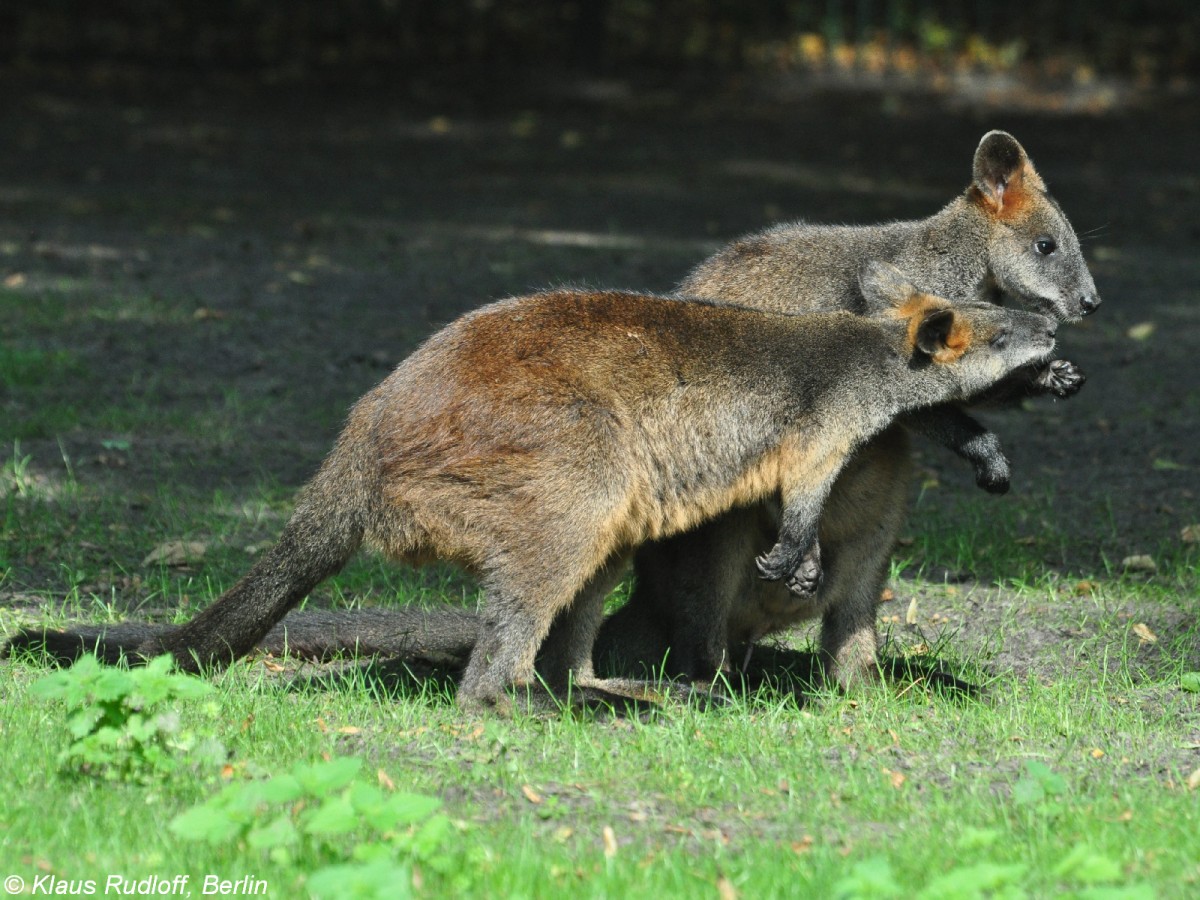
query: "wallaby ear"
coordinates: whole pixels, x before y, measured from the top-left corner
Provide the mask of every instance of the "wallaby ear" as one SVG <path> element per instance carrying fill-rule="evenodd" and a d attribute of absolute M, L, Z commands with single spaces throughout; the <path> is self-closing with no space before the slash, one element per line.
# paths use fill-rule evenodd
<path fill-rule="evenodd" d="M 1022 204 L 1030 190 L 1045 190 L 1045 186 L 1022 147 L 1013 136 L 1005 132 L 993 130 L 983 137 L 976 151 L 973 166 L 973 187 L 981 203 L 992 213 L 998 216 L 1015 212 Z"/>
<path fill-rule="evenodd" d="M 951 308 L 939 308 L 923 314 L 915 332 L 914 343 L 916 348 L 926 355 L 938 361 L 948 361 L 946 351 L 951 348 L 951 336 L 954 331 L 956 316 Z M 952 353 L 950 359 L 955 358 L 961 353 Z"/>
<path fill-rule="evenodd" d="M 919 293 L 917 289 L 899 269 L 886 262 L 871 260 L 864 265 L 859 274 L 860 291 L 872 306 L 888 306 L 899 307 Z"/>

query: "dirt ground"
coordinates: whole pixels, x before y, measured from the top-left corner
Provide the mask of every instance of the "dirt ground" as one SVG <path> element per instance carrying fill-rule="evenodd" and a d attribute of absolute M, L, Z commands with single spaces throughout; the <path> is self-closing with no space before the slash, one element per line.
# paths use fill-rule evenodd
<path fill-rule="evenodd" d="M 985 92 L 962 96 L 764 83 L 706 90 L 553 77 L 522 85 L 403 83 L 320 86 L 108 72 L 85 75 L 5 75 L 0 116 L 0 297 L 33 315 L 62 316 L 38 341 L 40 350 L 68 350 L 81 373 L 63 392 L 64 405 L 117 410 L 108 429 L 87 421 L 59 436 L 20 427 L 39 413 L 17 389 L 0 394 L 0 440 L 7 456 L 17 435 L 34 471 L 61 478 L 66 455 L 90 490 L 132 497 L 152 495 L 164 484 L 237 497 L 268 480 L 299 486 L 329 446 L 347 406 L 435 327 L 488 300 L 558 283 L 665 290 L 720 243 L 777 221 L 797 218 L 848 223 L 926 216 L 965 187 L 976 142 L 988 128 L 1005 128 L 1021 140 L 1081 234 L 1104 303 L 1096 317 L 1060 331 L 1062 354 L 1084 367 L 1090 381 L 1077 398 L 991 416 L 1015 463 L 1014 491 L 989 502 L 1024 529 L 1013 540 L 1051 533 L 1070 537 L 1044 559 L 1049 571 L 1103 574 L 1132 554 L 1196 560 L 1181 531 L 1200 520 L 1200 302 L 1199 104 L 1194 94 L 1129 95 L 1105 108 L 1048 100 L 1019 108 L 992 103 Z M 954 517 L 955 497 L 974 490 L 968 470 L 938 449 L 922 449 L 923 479 L 938 482 L 921 506 Z M 1008 610 L 973 581 L 958 593 L 956 626 L 981 645 Z M 1161 637 L 1195 628 L 1197 597 L 1181 597 L 1157 624 Z M 54 586 L 54 573 L 21 561 L 5 591 Z M 1069 611 L 1050 620 L 1028 617 L 1031 643 L 1062 642 Z M 87 308 L 118 296 L 128 305 L 114 315 L 87 316 Z M 111 444 L 131 439 L 138 452 L 121 455 Z M 1004 572 L 965 572 L 984 585 Z"/>

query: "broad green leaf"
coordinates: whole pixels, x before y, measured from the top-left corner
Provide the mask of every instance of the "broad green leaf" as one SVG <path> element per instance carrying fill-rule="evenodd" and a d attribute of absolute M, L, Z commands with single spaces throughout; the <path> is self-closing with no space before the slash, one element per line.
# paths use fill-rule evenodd
<path fill-rule="evenodd" d="M 442 802 L 436 798 L 422 795 L 405 793 L 394 795 L 374 811 L 364 814 L 366 821 L 378 831 L 389 831 L 402 828 L 425 819 L 441 808 Z"/>
<path fill-rule="evenodd" d="M 362 759 L 355 757 L 337 757 L 330 760 L 296 767 L 293 772 L 307 794 L 319 798 L 325 797 L 349 784 L 358 773 L 362 766 Z"/>
<path fill-rule="evenodd" d="M 1118 880 L 1122 874 L 1121 866 L 1109 858 L 1093 852 L 1090 848 L 1084 845 L 1077 845 L 1065 856 L 1053 870 L 1055 875 L 1066 880 L 1090 884 L 1096 884 Z"/>
<path fill-rule="evenodd" d="M 269 803 L 292 803 L 304 795 L 304 788 L 297 777 L 289 772 L 272 778 L 262 785 L 262 795 L 264 800 Z"/>
<path fill-rule="evenodd" d="M 347 833 L 358 827 L 360 819 L 345 795 L 330 798 L 310 814 L 303 823 L 303 829 L 305 833 L 316 835 L 334 835 Z"/>
<path fill-rule="evenodd" d="M 1072 895 L 1073 900 L 1156 900 L 1157 894 L 1150 885 L 1140 884 L 1125 886 L 1093 886 L 1084 888 Z"/>
<path fill-rule="evenodd" d="M 205 804 L 193 808 L 175 817 L 168 826 L 173 833 L 186 840 L 203 841 L 212 845 L 226 843 L 237 837 L 243 830 L 243 826 L 231 818 L 225 811 L 214 808 L 210 805 Z"/>
<path fill-rule="evenodd" d="M 331 866 L 313 873 L 307 881 L 308 892 L 317 900 L 405 900 L 412 897 L 412 874 L 409 868 L 391 861 L 380 860 L 366 863 Z"/>
<path fill-rule="evenodd" d="M 299 841 L 299 834 L 288 813 L 282 813 L 265 826 L 253 829 L 247 834 L 247 846 L 256 849 L 268 849 L 293 845 Z"/>
<path fill-rule="evenodd" d="M 1001 864 L 990 862 L 956 868 L 932 881 L 915 896 L 920 900 L 966 900 L 970 898 L 998 896 L 1003 889 L 1014 888 L 1029 868 L 1023 864 Z M 1024 891 L 1015 894 L 1009 890 L 1004 892 L 1004 896 L 1022 896 Z"/>
<path fill-rule="evenodd" d="M 431 818 L 419 827 L 409 843 L 412 851 L 419 859 L 428 859 L 444 846 L 451 833 L 452 823 L 447 816 L 439 814 Z"/>
<path fill-rule="evenodd" d="M 837 882 L 834 887 L 835 895 L 843 900 L 873 900 L 873 898 L 888 898 L 901 896 L 902 889 L 893 876 L 889 861 L 885 857 L 877 856 L 860 862 L 853 867 L 848 875 Z"/>
<path fill-rule="evenodd" d="M 382 807 L 388 798 L 383 791 L 373 785 L 360 781 L 355 781 L 350 785 L 347 795 L 356 812 L 368 816 Z"/>

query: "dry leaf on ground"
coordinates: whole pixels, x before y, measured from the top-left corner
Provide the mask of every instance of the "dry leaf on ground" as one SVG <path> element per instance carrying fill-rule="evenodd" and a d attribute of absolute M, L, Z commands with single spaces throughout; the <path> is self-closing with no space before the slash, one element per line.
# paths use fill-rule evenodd
<path fill-rule="evenodd" d="M 1139 639 L 1140 645 L 1156 643 L 1158 639 L 1152 630 L 1144 623 L 1137 623 L 1132 626 L 1132 631 Z"/>
<path fill-rule="evenodd" d="M 1157 566 L 1154 560 L 1151 556 L 1143 554 L 1126 556 L 1122 561 L 1121 565 L 1123 569 L 1131 571 L 1151 573 L 1157 571 Z"/>
<path fill-rule="evenodd" d="M 618 846 L 614 831 L 611 826 L 604 826 L 602 833 L 604 849 L 604 854 L 606 858 L 611 858 L 615 856 L 617 852 Z"/>
<path fill-rule="evenodd" d="M 157 564 L 168 566 L 182 566 L 201 561 L 206 553 L 207 545 L 201 542 L 191 541 L 173 540 L 157 545 L 144 559 L 141 565 L 146 566 Z"/>
<path fill-rule="evenodd" d="M 1127 331 L 1128 337 L 1134 340 L 1147 340 L 1154 332 L 1156 327 L 1154 322 L 1142 322 L 1131 326 Z"/>
<path fill-rule="evenodd" d="M 916 598 L 914 597 L 911 601 L 907 609 L 905 617 L 905 621 L 907 625 L 913 625 L 917 624 L 918 618 L 918 603 Z"/>

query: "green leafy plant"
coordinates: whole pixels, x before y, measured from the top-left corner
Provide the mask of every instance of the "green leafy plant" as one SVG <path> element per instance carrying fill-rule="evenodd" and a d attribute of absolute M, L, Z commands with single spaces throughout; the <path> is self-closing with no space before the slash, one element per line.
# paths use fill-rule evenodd
<path fill-rule="evenodd" d="M 945 874 L 934 879 L 916 895 L 919 900 L 968 900 L 972 898 L 1024 898 L 1028 895 L 1018 884 L 1028 871 L 1028 866 L 1021 864 L 1003 864 L 987 861 L 977 863 L 955 867 Z"/>
<path fill-rule="evenodd" d="M 183 839 L 216 845 L 234 843 L 262 852 L 279 865 L 289 865 L 301 856 L 329 863 L 309 876 L 308 888 L 316 897 L 405 897 L 411 888 L 414 863 L 445 874 L 452 869 L 447 845 L 453 826 L 437 798 L 409 792 L 387 792 L 358 778 L 363 760 L 348 756 L 298 767 L 267 780 L 229 784 L 209 800 L 174 818 L 169 829 Z"/>
<path fill-rule="evenodd" d="M 1063 798 L 1067 790 L 1067 781 L 1043 763 L 1035 760 L 1028 760 L 1025 765 L 1026 773 L 1013 785 L 1012 796 L 1015 803 L 1020 806 L 1030 808 L 1041 815 L 1054 816 L 1063 811 Z"/>
<path fill-rule="evenodd" d="M 857 863 L 850 872 L 838 881 L 835 886 L 835 895 L 843 900 L 873 900 L 900 896 L 903 892 L 901 885 L 896 881 L 890 863 L 885 857 L 875 856 Z"/>
<path fill-rule="evenodd" d="M 207 696 L 214 688 L 200 679 L 173 672 L 170 656 L 156 658 L 143 668 L 132 669 L 104 666 L 92 655 L 86 655 L 70 668 L 41 678 L 31 686 L 31 695 L 44 699 L 61 701 L 71 710 L 66 723 L 73 741 L 59 756 L 59 765 L 81 774 L 98 776 L 112 780 L 147 781 L 167 775 L 186 763 L 223 758 L 225 749 L 215 741 L 199 741 L 183 729 L 181 718 L 174 705 L 179 701 L 192 701 Z"/>

